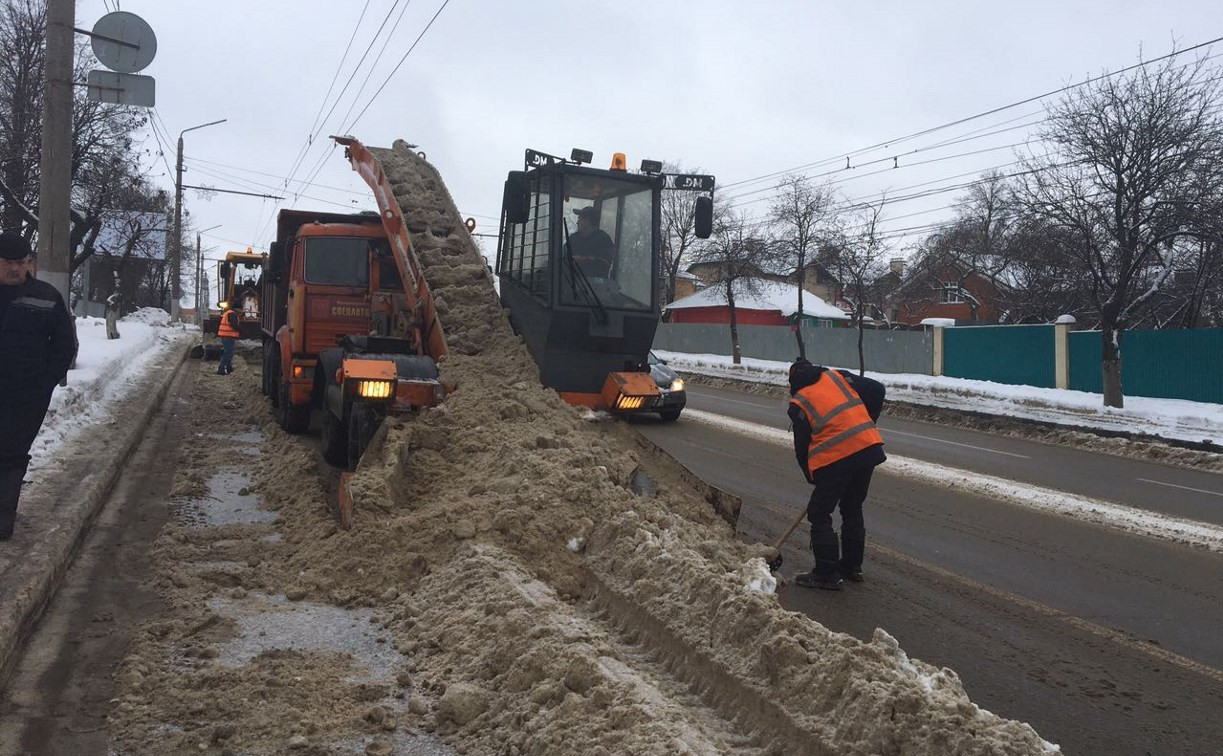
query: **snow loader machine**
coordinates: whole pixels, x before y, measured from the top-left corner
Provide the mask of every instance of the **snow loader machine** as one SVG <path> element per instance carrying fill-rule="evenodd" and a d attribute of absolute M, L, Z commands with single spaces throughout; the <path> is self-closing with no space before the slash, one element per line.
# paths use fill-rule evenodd
<path fill-rule="evenodd" d="M 575 149 L 568 160 L 528 149 L 523 170 L 510 172 L 504 186 L 497 266 L 501 302 L 509 311 L 510 320 L 540 368 L 542 382 L 569 403 L 619 415 L 657 412 L 666 420 L 678 416 L 649 372 L 648 357 L 660 317 L 661 197 L 662 191 L 695 191 L 694 230 L 698 239 L 711 236 L 714 176 L 664 173 L 660 161 L 643 160 L 639 172 L 628 172 L 624 155 L 616 152 L 608 170 L 590 167 L 591 152 Z"/>
<path fill-rule="evenodd" d="M 260 308 L 263 272 L 267 258 L 266 254 L 255 253 L 249 248 L 244 252 L 228 252 L 223 260 L 218 261 L 216 273 L 217 297 L 215 309 L 209 308 L 202 322 L 202 336 L 216 336 L 223 311 L 231 305 L 240 315 L 239 334 L 242 339 L 260 340 L 261 336 Z M 200 344 L 193 346 L 190 356 L 194 359 L 216 360 L 220 358 L 221 350 L 219 343 L 202 338 Z M 200 303 L 207 307 L 206 298 Z"/>
<path fill-rule="evenodd" d="M 215 335 L 218 330 L 221 314 L 227 307 L 232 306 L 241 316 L 239 328 L 240 339 L 261 339 L 260 309 L 262 278 L 268 255 L 254 252 L 249 248 L 244 252 L 228 252 L 223 260 L 217 262 L 217 309 L 210 309 L 203 325 L 204 333 Z"/>

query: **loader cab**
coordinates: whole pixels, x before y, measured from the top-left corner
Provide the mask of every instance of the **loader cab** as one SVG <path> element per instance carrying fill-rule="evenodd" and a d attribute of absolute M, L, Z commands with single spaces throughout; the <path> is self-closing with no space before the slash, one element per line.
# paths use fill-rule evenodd
<path fill-rule="evenodd" d="M 528 149 L 525 170 L 510 172 L 505 185 L 496 269 L 501 301 L 509 310 L 512 325 L 521 334 L 540 369 L 543 385 L 556 389 L 570 402 L 595 406 L 609 372 L 648 370 L 646 360 L 659 318 L 661 194 L 667 187 L 667 177 L 656 171 L 605 170 L 588 167 L 589 154 L 576 150 L 569 161 Z"/>

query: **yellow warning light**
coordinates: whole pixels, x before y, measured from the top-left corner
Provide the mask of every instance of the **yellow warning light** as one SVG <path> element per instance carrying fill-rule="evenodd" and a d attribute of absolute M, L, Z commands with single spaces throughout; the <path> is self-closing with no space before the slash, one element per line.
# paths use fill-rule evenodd
<path fill-rule="evenodd" d="M 394 388 L 394 382 L 390 381 L 374 380 L 361 380 L 358 384 L 358 392 L 361 397 L 372 399 L 387 399 L 392 397 Z"/>
<path fill-rule="evenodd" d="M 618 398 L 616 405 L 616 409 L 621 410 L 634 410 L 639 409 L 645 404 L 645 397 L 637 396 L 629 396 L 621 394 Z"/>
<path fill-rule="evenodd" d="M 610 170 L 621 171 L 627 171 L 627 161 L 624 153 L 615 153 L 613 156 Z"/>

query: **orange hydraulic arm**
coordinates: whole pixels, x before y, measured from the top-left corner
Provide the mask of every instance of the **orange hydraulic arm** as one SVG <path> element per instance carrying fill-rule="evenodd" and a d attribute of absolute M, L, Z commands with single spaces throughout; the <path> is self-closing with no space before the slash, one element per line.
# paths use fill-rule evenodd
<path fill-rule="evenodd" d="M 433 299 L 419 261 L 411 244 L 402 212 L 380 163 L 358 139 L 345 136 L 333 136 L 334 141 L 346 147 L 345 154 L 353 167 L 372 189 L 379 208 L 381 221 L 388 238 L 403 285 L 408 304 L 412 311 L 425 353 L 439 363 L 443 361 L 448 351 Z"/>

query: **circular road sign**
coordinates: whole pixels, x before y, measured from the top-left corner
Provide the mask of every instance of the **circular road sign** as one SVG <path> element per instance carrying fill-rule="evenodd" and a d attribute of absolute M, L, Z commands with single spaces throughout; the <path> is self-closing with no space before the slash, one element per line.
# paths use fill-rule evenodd
<path fill-rule="evenodd" d="M 105 15 L 96 22 L 92 31 L 95 36 L 91 37 L 92 49 L 99 62 L 112 70 L 122 73 L 134 73 L 146 68 L 156 55 L 156 38 L 151 26 L 140 17 L 129 12 L 117 11 Z"/>

